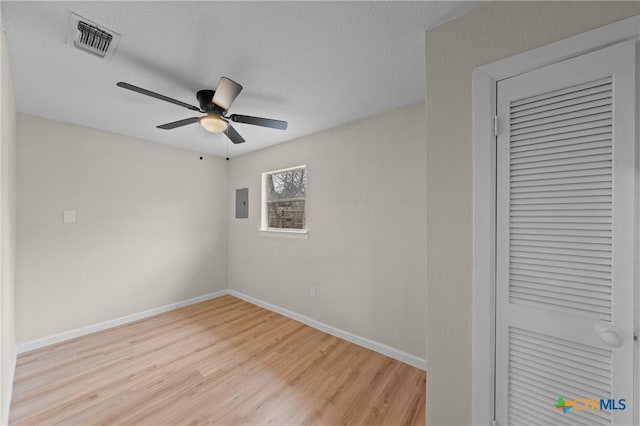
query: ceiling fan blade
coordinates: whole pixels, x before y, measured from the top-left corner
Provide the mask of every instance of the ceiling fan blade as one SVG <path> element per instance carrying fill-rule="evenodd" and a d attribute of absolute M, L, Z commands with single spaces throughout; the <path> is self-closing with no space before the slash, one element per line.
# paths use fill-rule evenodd
<path fill-rule="evenodd" d="M 235 144 L 239 144 L 245 142 L 244 138 L 229 124 L 227 128 L 224 132 L 231 141 L 231 142 Z"/>
<path fill-rule="evenodd" d="M 251 116 L 233 114 L 228 118 L 235 122 L 236 122 L 254 125 L 266 127 L 283 130 L 287 130 L 288 123 L 285 121 L 271 119 Z"/>
<path fill-rule="evenodd" d="M 232 80 L 225 77 L 221 77 L 212 100 L 213 103 L 218 106 L 224 110 L 228 110 L 230 106 L 243 88 L 240 84 Z"/>
<path fill-rule="evenodd" d="M 193 118 L 189 118 L 172 122 L 157 126 L 157 128 L 161 129 L 168 130 L 194 123 L 198 122 L 200 119 L 200 117 L 191 117 Z"/>
<path fill-rule="evenodd" d="M 158 99 L 178 105 L 186 108 L 191 110 L 201 112 L 200 108 L 160 94 L 123 82 L 118 82 L 117 86 Z"/>

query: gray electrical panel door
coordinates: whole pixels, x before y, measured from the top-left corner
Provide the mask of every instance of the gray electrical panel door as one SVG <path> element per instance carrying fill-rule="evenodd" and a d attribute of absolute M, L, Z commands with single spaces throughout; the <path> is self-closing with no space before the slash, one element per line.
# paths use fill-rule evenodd
<path fill-rule="evenodd" d="M 236 213 L 235 218 L 248 218 L 248 188 L 242 188 L 240 189 L 236 189 Z"/>

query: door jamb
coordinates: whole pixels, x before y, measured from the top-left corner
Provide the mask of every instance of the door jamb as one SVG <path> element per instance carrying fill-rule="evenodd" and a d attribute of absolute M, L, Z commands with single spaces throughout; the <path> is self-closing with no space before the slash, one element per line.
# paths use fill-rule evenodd
<path fill-rule="evenodd" d="M 540 47 L 476 68 L 473 73 L 473 265 L 472 420 L 472 425 L 491 425 L 495 417 L 495 289 L 496 247 L 495 239 L 496 221 L 495 203 L 496 199 L 496 137 L 494 131 L 494 119 L 496 115 L 496 94 L 497 82 L 547 65 L 587 53 L 625 40 L 636 39 L 636 57 L 640 62 L 640 14 L 542 47 Z M 635 350 L 634 375 L 634 424 L 640 424 L 640 360 L 637 340 Z M 636 313 L 640 304 L 640 287 L 638 283 L 638 231 L 636 231 L 636 258 L 635 287 Z M 640 112 L 640 94 L 636 94 L 636 112 Z M 637 119 L 635 133 L 636 142 L 640 133 L 639 124 Z M 634 329 L 640 329 L 640 318 L 636 315 Z M 638 218 L 638 197 L 636 197 L 636 223 L 640 225 Z M 636 65 L 636 74 L 640 73 L 640 64 Z M 636 171 L 639 162 L 636 158 Z M 501 123 L 496 123 L 498 130 Z"/>

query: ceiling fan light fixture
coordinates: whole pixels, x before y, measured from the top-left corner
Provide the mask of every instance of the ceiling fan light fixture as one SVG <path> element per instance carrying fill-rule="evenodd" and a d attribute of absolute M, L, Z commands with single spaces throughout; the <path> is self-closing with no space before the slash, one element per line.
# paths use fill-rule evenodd
<path fill-rule="evenodd" d="M 210 113 L 200 119 L 200 123 L 203 128 L 210 132 L 215 133 L 220 133 L 225 132 L 229 124 L 217 114 Z"/>

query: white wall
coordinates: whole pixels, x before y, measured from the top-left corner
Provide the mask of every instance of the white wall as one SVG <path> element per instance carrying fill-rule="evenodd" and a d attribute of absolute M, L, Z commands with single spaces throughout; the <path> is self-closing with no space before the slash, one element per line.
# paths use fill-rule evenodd
<path fill-rule="evenodd" d="M 229 187 L 229 288 L 307 316 L 324 323 L 387 345 L 419 357 L 425 357 L 425 328 L 426 192 L 424 104 L 416 104 L 242 156 L 231 160 Z M 261 173 L 301 164 L 307 164 L 307 207 L 308 239 L 292 239 L 260 235 L 260 195 Z M 235 219 L 234 205 L 235 189 L 249 187 L 249 219 Z M 309 295 L 309 286 L 317 286 L 317 297 L 313 300 Z"/>
<path fill-rule="evenodd" d="M 0 90 L 1 105 L 0 126 L 0 185 L 1 189 L 0 206 L 0 362 L 1 369 L 0 380 L 0 421 L 3 425 L 7 420 L 7 410 L 11 396 L 10 392 L 15 360 L 14 311 L 15 268 L 16 256 L 16 115 L 13 88 L 4 35 L 0 28 L 1 69 L 0 74 L 1 85 Z"/>
<path fill-rule="evenodd" d="M 427 179 L 428 257 L 427 340 L 428 344 L 427 423 L 433 425 L 463 425 L 471 423 L 471 366 L 472 270 L 472 71 L 476 67 L 598 27 L 640 13 L 640 2 L 493 2 L 426 33 L 427 89 Z"/>
<path fill-rule="evenodd" d="M 201 162 L 197 153 L 167 147 L 114 134 L 19 114 L 17 125 L 18 151 L 18 241 L 16 303 L 16 341 L 20 343 L 131 314 L 226 288 L 227 248 L 227 165 L 224 159 L 207 157 Z M 62 210 L 76 210 L 78 223 L 62 223 Z"/>

